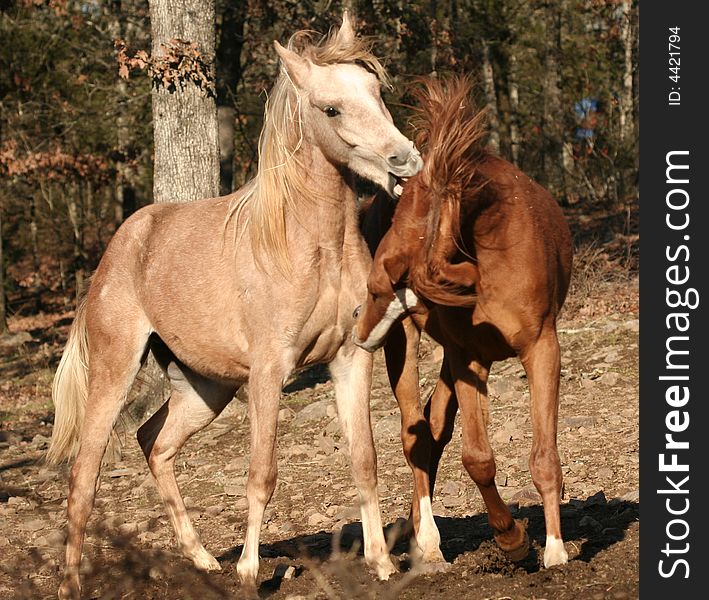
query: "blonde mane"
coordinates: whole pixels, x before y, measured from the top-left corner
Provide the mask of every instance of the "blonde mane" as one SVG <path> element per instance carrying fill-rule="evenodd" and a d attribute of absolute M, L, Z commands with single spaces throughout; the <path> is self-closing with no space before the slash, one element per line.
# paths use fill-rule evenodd
<path fill-rule="evenodd" d="M 243 212 L 249 233 L 256 264 L 262 265 L 262 256 L 268 256 L 280 272 L 287 275 L 291 270 L 286 233 L 286 214 L 294 209 L 303 201 L 308 201 L 318 194 L 317 186 L 307 185 L 307 167 L 302 160 L 303 127 L 301 105 L 302 97 L 281 63 L 280 72 L 265 105 L 263 126 L 259 137 L 257 173 L 245 194 L 233 202 L 227 220 L 235 216 L 238 223 Z M 374 73 L 383 86 L 389 86 L 388 78 L 382 65 L 371 51 L 371 42 L 364 38 L 344 39 L 334 30 L 317 42 L 313 41 L 314 33 L 306 31 L 296 32 L 289 41 L 288 48 L 317 65 L 324 66 L 345 63 L 355 63 Z"/>

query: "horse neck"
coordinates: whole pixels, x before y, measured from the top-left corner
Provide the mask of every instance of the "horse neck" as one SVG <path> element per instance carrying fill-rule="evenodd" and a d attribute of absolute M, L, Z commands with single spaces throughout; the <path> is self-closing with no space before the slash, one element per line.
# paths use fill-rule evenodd
<path fill-rule="evenodd" d="M 318 247 L 329 249 L 342 249 L 343 245 L 353 234 L 358 236 L 358 227 L 356 197 L 353 187 L 341 170 L 327 160 L 318 147 L 310 144 L 304 144 L 302 151 L 303 162 L 307 175 L 308 188 L 318 191 L 310 197 L 302 199 L 293 210 L 291 227 L 317 242 Z"/>

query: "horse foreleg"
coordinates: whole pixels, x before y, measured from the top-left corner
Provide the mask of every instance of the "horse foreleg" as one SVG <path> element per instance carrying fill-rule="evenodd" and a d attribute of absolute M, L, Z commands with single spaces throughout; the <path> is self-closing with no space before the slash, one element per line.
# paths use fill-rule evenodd
<path fill-rule="evenodd" d="M 189 517 L 176 481 L 174 471 L 175 460 L 181 448 L 189 438 L 212 422 L 233 398 L 235 388 L 224 386 L 198 376 L 185 368 L 180 368 L 173 361 L 167 370 L 172 388 L 171 396 L 156 413 L 138 430 L 137 438 L 145 455 L 175 532 L 178 546 L 184 555 L 192 561 L 199 570 L 219 570 L 220 566 L 214 557 L 205 550 Z"/>
<path fill-rule="evenodd" d="M 246 491 L 248 506 L 248 519 L 246 536 L 241 556 L 237 565 L 237 572 L 243 586 L 251 593 L 255 592 L 259 566 L 258 548 L 264 512 L 276 486 L 277 470 L 276 450 L 277 422 L 281 389 L 285 374 L 274 370 L 253 367 L 249 379 L 249 416 L 251 427 L 251 456 Z"/>
<path fill-rule="evenodd" d="M 513 519 L 509 509 L 500 496 L 495 482 L 496 466 L 494 456 L 487 435 L 488 409 L 487 384 L 489 366 L 473 360 L 466 365 L 456 352 L 450 352 L 449 357 L 452 377 L 459 404 L 462 424 L 463 444 L 462 460 L 463 464 L 480 491 L 488 511 L 488 521 L 494 532 L 495 541 L 511 560 L 520 560 L 528 554 L 529 542 L 524 523 Z"/>
<path fill-rule="evenodd" d="M 407 318 L 402 323 L 395 323 L 390 332 L 385 349 L 386 361 L 390 382 L 399 406 L 401 415 L 401 436 L 404 455 L 413 474 L 414 486 L 411 513 L 417 544 L 422 553 L 423 562 L 444 562 L 445 560 L 440 550 L 440 535 L 434 520 L 432 510 L 429 477 L 429 470 L 431 451 L 431 433 L 420 404 L 418 361 L 418 351 L 420 332 L 411 319 Z"/>
<path fill-rule="evenodd" d="M 533 439 L 529 465 L 533 481 L 543 500 L 544 512 L 547 535 L 544 556 L 544 566 L 548 567 L 569 562 L 562 538 L 560 522 L 560 500 L 562 481 L 562 475 L 557 445 L 557 427 L 559 400 L 560 362 L 560 352 L 556 332 L 554 326 L 548 326 L 533 345 L 521 356 L 528 378 L 530 387 Z"/>
<path fill-rule="evenodd" d="M 372 354 L 350 344 L 346 344 L 339 351 L 335 358 L 329 365 L 335 387 L 336 400 L 341 429 L 349 447 L 353 479 L 357 488 L 360 502 L 364 540 L 364 549 L 365 561 L 375 572 L 379 579 L 385 580 L 396 571 L 389 556 L 384 536 L 377 489 L 377 462 L 371 427 L 369 403 L 372 369 Z"/>

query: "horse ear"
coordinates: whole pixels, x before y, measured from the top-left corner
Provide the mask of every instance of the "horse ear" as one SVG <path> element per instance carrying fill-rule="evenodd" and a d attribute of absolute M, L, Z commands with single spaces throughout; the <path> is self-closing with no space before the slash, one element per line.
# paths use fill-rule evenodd
<path fill-rule="evenodd" d="M 337 34 L 337 40 L 344 46 L 348 46 L 354 44 L 355 32 L 352 24 L 350 15 L 348 10 L 344 10 L 343 15 L 342 24 Z"/>
<path fill-rule="evenodd" d="M 279 56 L 282 63 L 290 78 L 298 87 L 302 87 L 310 72 L 310 64 L 308 60 L 302 57 L 295 52 L 282 46 L 279 42 L 274 40 L 274 46 Z"/>

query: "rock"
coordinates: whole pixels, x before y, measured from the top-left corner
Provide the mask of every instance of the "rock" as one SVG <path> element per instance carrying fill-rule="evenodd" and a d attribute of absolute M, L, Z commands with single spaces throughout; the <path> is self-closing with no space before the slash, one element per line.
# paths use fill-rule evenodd
<path fill-rule="evenodd" d="M 336 521 L 348 521 L 360 518 L 361 516 L 361 511 L 359 506 L 352 506 L 341 509 L 336 515 L 333 516 Z"/>
<path fill-rule="evenodd" d="M 325 516 L 318 512 L 315 512 L 309 516 L 307 521 L 309 526 L 318 526 L 328 521 L 328 520 Z"/>
<path fill-rule="evenodd" d="M 33 519 L 25 522 L 20 526 L 23 530 L 31 532 L 38 531 L 44 528 L 47 524 L 46 520 L 40 519 Z"/>
<path fill-rule="evenodd" d="M 293 426 L 299 426 L 307 423 L 314 422 L 330 417 L 335 417 L 336 411 L 332 400 L 328 399 L 318 401 L 314 402 L 301 409 L 295 416 L 293 420 Z"/>
<path fill-rule="evenodd" d="M 620 377 L 618 373 L 608 371 L 610 372 L 605 373 L 600 377 L 598 381 L 603 384 L 609 386 L 613 386 L 617 384 Z"/>
<path fill-rule="evenodd" d="M 241 457 L 236 457 L 229 462 L 223 469 L 227 472 L 236 472 L 247 473 L 249 466 L 249 458 L 246 456 L 239 456 Z"/>
<path fill-rule="evenodd" d="M 507 394 L 515 394 L 511 398 L 515 398 L 519 396 L 519 390 L 522 386 L 521 382 L 518 377 L 511 375 L 505 375 L 494 380 L 491 384 L 491 391 L 498 396 L 502 398 L 508 398 Z"/>
<path fill-rule="evenodd" d="M 563 427 L 577 428 L 582 427 L 590 427 L 594 426 L 597 422 L 597 418 L 593 416 L 585 416 L 581 415 L 577 416 L 566 417 L 560 420 L 560 425 Z"/>
<path fill-rule="evenodd" d="M 247 498 L 243 497 L 241 498 L 240 498 L 234 502 L 233 507 L 236 510 L 247 510 L 248 508 L 248 503 Z"/>
<path fill-rule="evenodd" d="M 639 503 L 640 491 L 641 490 L 637 489 L 627 493 L 620 497 L 620 500 L 626 502 Z"/>
<path fill-rule="evenodd" d="M 4 536 L 0 536 L 0 548 L 2 547 L 9 546 L 10 544 L 10 539 Z"/>
<path fill-rule="evenodd" d="M 36 434 L 33 438 L 30 444 L 30 446 L 34 448 L 41 449 L 48 447 L 50 440 L 51 439 L 41 434 Z"/>
<path fill-rule="evenodd" d="M 224 486 L 224 493 L 228 496 L 240 496 L 244 495 L 245 491 L 244 485 L 231 483 Z"/>
<path fill-rule="evenodd" d="M 292 409 L 288 407 L 283 407 L 285 408 L 280 409 L 278 415 L 278 423 L 285 423 L 291 421 L 295 417 L 296 413 Z"/>
<path fill-rule="evenodd" d="M 118 527 L 118 533 L 123 536 L 127 536 L 132 535 L 138 533 L 138 522 L 128 522 L 124 523 Z"/>
<path fill-rule="evenodd" d="M 581 385 L 584 389 L 588 390 L 592 389 L 595 385 L 595 381 L 585 376 L 582 376 L 580 381 Z"/>
<path fill-rule="evenodd" d="M 237 396 L 224 410 L 216 421 L 217 423 L 224 420 L 240 423 L 244 421 L 248 418 L 248 405 L 246 402 L 238 400 L 241 390 L 237 394 Z"/>
<path fill-rule="evenodd" d="M 442 495 L 453 495 L 457 496 L 462 492 L 463 486 L 459 482 L 451 481 L 447 481 L 442 485 L 438 491 Z"/>
<path fill-rule="evenodd" d="M 522 430 L 512 421 L 506 421 L 493 435 L 490 441 L 494 444 L 505 444 L 513 440 L 518 440 L 523 438 Z"/>
<path fill-rule="evenodd" d="M 286 458 L 292 458 L 298 456 L 306 456 L 310 457 L 314 456 L 316 452 L 314 447 L 308 445 L 300 444 L 296 444 L 283 449 L 283 453 Z"/>
<path fill-rule="evenodd" d="M 8 334 L 0 336 L 0 346 L 4 346 L 10 348 L 20 346 L 25 344 L 31 342 L 33 338 L 27 331 L 22 331 L 14 334 Z"/>
<path fill-rule="evenodd" d="M 66 535 L 64 531 L 56 531 L 56 530 L 49 533 L 48 535 L 37 538 L 36 543 L 39 546 L 43 546 L 57 548 L 62 548 L 66 541 Z"/>
<path fill-rule="evenodd" d="M 112 478 L 116 478 L 130 476 L 139 473 L 138 469 L 130 467 L 124 467 L 122 468 L 118 468 L 111 471 L 105 473 L 106 476 Z"/>
<path fill-rule="evenodd" d="M 635 333 L 639 332 L 639 320 L 637 319 L 633 319 L 624 322 L 623 327 L 628 330 Z"/>
<path fill-rule="evenodd" d="M 283 579 L 288 580 L 292 579 L 294 577 L 296 573 L 296 569 L 291 565 L 286 568 L 284 573 L 283 574 Z"/>
<path fill-rule="evenodd" d="M 455 508 L 461 506 L 465 503 L 465 498 L 461 496 L 445 496 L 441 498 L 441 502 L 445 508 Z"/>
<path fill-rule="evenodd" d="M 614 473 L 613 469 L 612 469 L 608 467 L 601 467 L 597 472 L 597 478 L 603 480 L 609 480 L 613 477 Z"/>
<path fill-rule="evenodd" d="M 324 433 L 330 436 L 339 436 L 341 433 L 341 431 L 339 423 L 339 419 L 336 417 L 329 422 L 327 426 L 323 429 Z"/>
<path fill-rule="evenodd" d="M 607 363 L 611 364 L 617 362 L 620 358 L 620 356 L 617 350 L 612 350 L 607 354 L 606 354 L 603 360 L 606 364 Z"/>
<path fill-rule="evenodd" d="M 213 505 L 206 508 L 205 513 L 209 516 L 213 517 L 218 515 L 225 510 L 225 506 L 222 504 L 215 504 L 217 505 Z"/>
<path fill-rule="evenodd" d="M 382 439 L 394 439 L 398 440 L 400 438 L 401 430 L 401 417 L 397 414 L 391 414 L 393 415 L 386 416 L 380 419 L 376 424 L 373 429 L 375 437 Z"/>
<path fill-rule="evenodd" d="M 542 503 L 542 498 L 534 486 L 528 486 L 523 488 L 514 494 L 510 499 L 510 503 L 515 503 L 521 506 L 528 506 Z"/>

